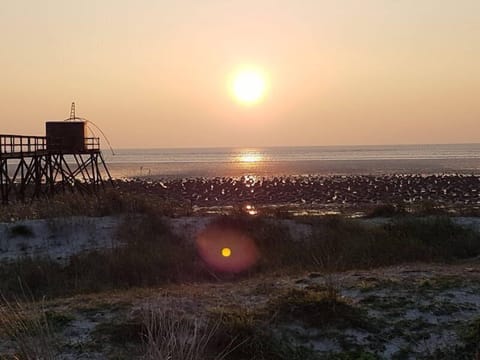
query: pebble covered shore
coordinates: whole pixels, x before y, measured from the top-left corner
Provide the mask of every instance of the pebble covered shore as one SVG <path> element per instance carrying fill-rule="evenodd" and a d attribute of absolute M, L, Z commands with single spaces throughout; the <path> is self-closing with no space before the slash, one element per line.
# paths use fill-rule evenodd
<path fill-rule="evenodd" d="M 447 175 L 408 175 L 395 174 L 378 176 L 363 175 L 347 176 L 301 176 L 267 177 L 248 176 L 236 177 L 190 178 L 162 180 L 136 179 L 117 180 L 116 185 L 122 191 L 146 193 L 199 206 L 224 206 L 251 203 L 257 205 L 274 205 L 291 204 L 352 206 L 387 203 L 401 203 L 410 204 L 425 201 L 432 201 L 439 205 L 459 205 L 471 206 L 480 205 L 480 176 L 455 174 Z"/>

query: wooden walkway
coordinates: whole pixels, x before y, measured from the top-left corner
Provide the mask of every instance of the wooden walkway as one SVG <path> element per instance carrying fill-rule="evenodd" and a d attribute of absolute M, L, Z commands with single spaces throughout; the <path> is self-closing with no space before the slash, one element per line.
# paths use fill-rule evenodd
<path fill-rule="evenodd" d="M 17 158 L 36 156 L 51 153 L 58 153 L 63 151 L 56 139 L 48 139 L 48 147 L 47 144 L 47 137 L 41 136 L 8 135 L 0 134 L 0 157 L 12 159 Z M 85 138 L 85 146 L 83 151 L 75 152 L 76 154 L 80 153 L 87 154 L 100 151 L 100 139 L 95 137 Z M 63 152 L 65 154 L 69 154 L 64 152 Z"/>

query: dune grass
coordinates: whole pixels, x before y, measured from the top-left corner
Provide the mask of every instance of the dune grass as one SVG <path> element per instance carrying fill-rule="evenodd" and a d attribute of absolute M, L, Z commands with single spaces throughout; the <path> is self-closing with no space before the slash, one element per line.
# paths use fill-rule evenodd
<path fill-rule="evenodd" d="M 424 218 L 410 217 L 400 217 L 382 225 L 370 226 L 354 221 L 349 221 L 340 217 L 323 218 L 315 224 L 313 237 L 305 249 L 315 260 L 322 270 L 345 270 L 359 268 L 369 268 L 416 261 L 452 261 L 456 259 L 474 257 L 480 254 L 480 235 L 473 230 L 457 225 L 449 217 L 428 217 Z"/>
<path fill-rule="evenodd" d="M 474 257 L 480 254 L 480 235 L 473 230 L 456 224 L 449 217 L 399 217 L 381 225 L 370 225 L 339 216 L 325 216 L 316 218 L 308 218 L 303 220 L 312 226 L 313 235 L 300 241 L 293 239 L 286 227 L 268 219 L 241 217 L 224 221 L 243 229 L 256 240 L 262 256 L 258 271 L 264 271 L 286 269 L 334 271 L 384 266 L 415 261 L 452 261 L 456 259 Z"/>
<path fill-rule="evenodd" d="M 214 319 L 219 319 L 218 329 L 215 335 L 210 342 L 210 352 L 215 353 L 220 349 L 227 347 L 229 348 L 228 360 L 235 360 L 251 359 L 260 360 L 313 360 L 319 358 L 312 350 L 300 345 L 295 344 L 289 339 L 285 338 L 277 332 L 274 331 L 274 326 L 276 308 L 272 307 L 273 304 L 269 304 L 270 309 L 258 309 L 254 311 L 240 307 L 230 308 L 219 308 L 211 309 L 210 317 Z"/>
<path fill-rule="evenodd" d="M 30 202 L 14 202 L 6 206 L 0 206 L 0 222 L 9 222 L 27 219 L 44 219 L 60 217 L 79 216 L 102 216 L 124 214 L 137 214 L 154 213 L 169 216 L 184 216 L 192 214 L 192 209 L 190 205 L 186 203 L 164 198 L 157 194 L 151 194 L 149 195 L 126 192 L 118 189 L 107 189 L 94 195 L 87 195 L 76 192 L 74 193 L 62 193 L 58 194 L 53 197 Z"/>
<path fill-rule="evenodd" d="M 4 294 L 18 295 L 23 293 L 23 289 L 27 288 L 35 297 L 50 296 L 56 296 L 138 286 L 150 286 L 163 283 L 187 281 L 201 274 L 195 267 L 196 256 L 194 248 L 172 234 L 161 217 L 162 216 L 149 214 L 127 215 L 118 227 L 115 241 L 117 245 L 113 249 L 104 251 L 92 251 L 71 256 L 65 265 L 50 259 L 32 258 L 22 258 L 14 262 L 0 264 L 0 289 Z"/>
<path fill-rule="evenodd" d="M 220 322 L 209 319 L 205 319 L 179 314 L 178 311 L 162 309 L 153 307 L 144 310 L 143 324 L 144 328 L 144 333 L 145 359 L 150 360 L 164 359 L 165 360 L 221 360 L 226 359 L 234 349 L 240 345 L 237 341 L 237 337 L 233 337 L 229 343 L 222 344 L 220 348 L 218 342 L 213 346 L 216 341 L 220 331 Z"/>
<path fill-rule="evenodd" d="M 301 321 L 307 325 L 312 327 L 321 328 L 334 325 L 339 328 L 370 328 L 367 317 L 357 309 L 340 297 L 338 293 L 332 289 L 329 288 L 325 289 L 308 290 L 302 289 L 292 289 L 270 302 L 268 306 L 270 310 L 278 320 L 286 322 L 293 321 Z"/>
<path fill-rule="evenodd" d="M 158 285 L 164 283 L 220 280 L 273 272 L 316 271 L 329 272 L 333 271 L 384 266 L 415 261 L 449 261 L 478 256 L 480 252 L 480 235 L 472 230 L 458 225 L 446 217 L 400 217 L 382 225 L 370 225 L 337 216 L 302 219 L 312 227 L 312 235 L 300 240 L 293 238 L 287 228 L 274 219 L 268 218 L 240 216 L 219 218 L 214 221 L 216 225 L 232 228 L 253 238 L 260 254 L 260 260 L 256 265 L 243 273 L 234 275 L 222 273 L 208 267 L 199 256 L 192 240 L 179 238 L 171 232 L 161 215 L 149 212 L 142 214 L 133 214 L 125 216 L 117 231 L 115 248 L 104 251 L 93 251 L 72 256 L 64 265 L 51 260 L 23 258 L 11 263 L 0 264 L 0 291 L 13 295 L 22 293 L 22 287 L 28 287 L 35 297 L 61 295 L 121 288 Z"/>
<path fill-rule="evenodd" d="M 52 322 L 48 312 L 43 308 L 42 303 L 30 300 L 24 301 L 17 299 L 10 301 L 0 295 L 0 334 L 11 341 L 13 353 L 11 359 L 55 359 L 57 351 L 55 339 L 52 329 Z"/>

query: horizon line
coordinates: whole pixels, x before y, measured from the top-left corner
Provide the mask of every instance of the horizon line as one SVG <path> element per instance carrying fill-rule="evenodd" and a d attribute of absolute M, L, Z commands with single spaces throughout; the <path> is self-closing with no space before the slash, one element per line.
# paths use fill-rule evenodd
<path fill-rule="evenodd" d="M 240 149 L 244 150 L 284 148 L 322 148 L 345 147 L 377 147 L 381 146 L 388 147 L 396 147 L 419 146 L 444 146 L 467 145 L 480 145 L 480 142 L 457 142 L 453 143 L 410 143 L 388 144 L 347 144 L 325 145 L 280 145 L 258 146 L 193 146 L 153 147 L 113 147 L 114 150 L 153 150 L 151 149 L 160 150 L 164 149 L 167 150 L 178 150 L 201 149 Z"/>

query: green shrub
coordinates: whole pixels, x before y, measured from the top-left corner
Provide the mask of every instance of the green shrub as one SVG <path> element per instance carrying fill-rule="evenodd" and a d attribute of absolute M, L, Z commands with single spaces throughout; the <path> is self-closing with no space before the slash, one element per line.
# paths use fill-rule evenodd
<path fill-rule="evenodd" d="M 480 252 L 480 235 L 473 230 L 456 224 L 449 217 L 429 217 L 425 218 L 407 218 L 395 221 L 389 224 L 384 227 L 389 236 L 388 239 L 393 243 L 400 243 L 397 250 L 400 260 L 452 260 L 458 258 L 465 258 L 477 256 Z"/>
<path fill-rule="evenodd" d="M 455 224 L 451 219 L 443 217 L 416 218 L 411 217 L 394 218 L 390 223 L 380 226 L 374 226 L 362 225 L 355 221 L 338 218 L 332 219 L 324 219 L 314 224 L 314 234 L 313 239 L 305 249 L 317 262 L 320 268 L 329 270 L 363 268 L 397 264 L 402 262 L 421 261 L 448 261 L 460 258 L 474 257 L 480 254 L 480 235 L 473 230 Z"/>
<path fill-rule="evenodd" d="M 326 289 L 322 291 L 297 289 L 292 289 L 280 297 L 270 301 L 268 307 L 271 311 L 281 321 L 301 321 L 307 325 L 312 327 L 321 328 L 334 325 L 339 328 L 356 328 L 369 329 L 371 328 L 365 314 L 358 309 L 347 303 L 339 297 L 337 293 L 331 289 Z"/>
<path fill-rule="evenodd" d="M 209 346 L 211 353 L 217 353 L 219 349 L 230 348 L 227 358 L 233 360 L 253 359 L 256 360 L 314 360 L 319 358 L 313 351 L 302 346 L 295 345 L 287 339 L 274 334 L 269 323 L 267 314 L 263 313 L 256 313 L 240 308 L 234 309 L 221 309 L 211 314 L 214 320 L 220 318 L 219 326 Z"/>

